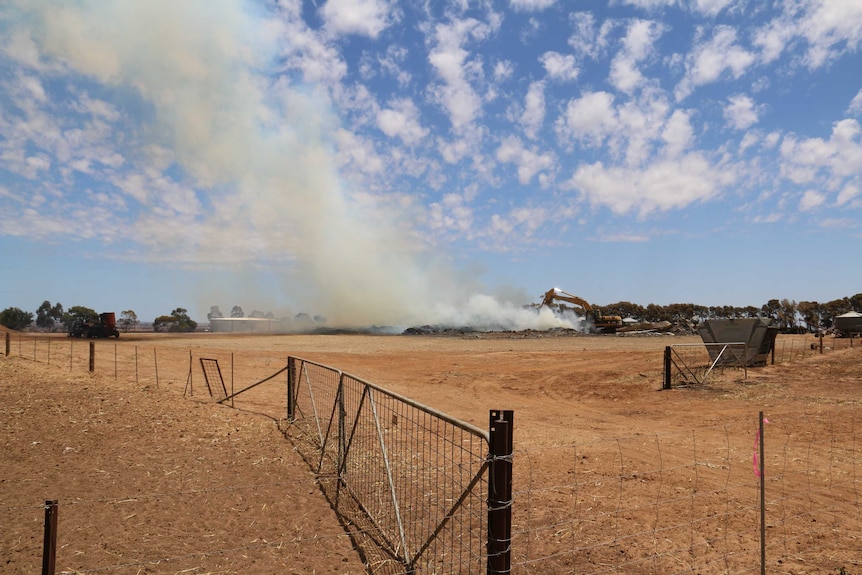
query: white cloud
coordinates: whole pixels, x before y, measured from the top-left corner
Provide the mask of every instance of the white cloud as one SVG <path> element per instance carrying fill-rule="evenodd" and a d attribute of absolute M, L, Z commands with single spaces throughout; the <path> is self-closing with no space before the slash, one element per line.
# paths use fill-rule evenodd
<path fill-rule="evenodd" d="M 556 0 L 510 0 L 510 6 L 517 11 L 522 11 L 526 12 L 539 11 L 546 9 L 552 6 L 556 3 Z"/>
<path fill-rule="evenodd" d="M 812 190 L 808 190 L 803 195 L 799 203 L 799 209 L 804 212 L 813 210 L 821 205 L 825 202 L 826 198 L 824 194 Z"/>
<path fill-rule="evenodd" d="M 282 10 L 278 11 L 279 20 L 271 24 L 274 29 L 273 33 L 281 50 L 281 56 L 287 68 L 301 71 L 303 80 L 311 84 L 319 83 L 331 87 L 337 87 L 347 72 L 347 67 L 336 46 L 328 44 L 325 39 L 306 25 L 296 5 L 293 10 L 287 9 L 290 5 L 281 4 Z"/>
<path fill-rule="evenodd" d="M 862 115 L 862 90 L 860 90 L 854 97 L 851 101 L 847 109 L 847 113 L 851 115 Z"/>
<path fill-rule="evenodd" d="M 25 98 L 34 100 L 36 102 L 44 103 L 47 98 L 44 88 L 39 78 L 27 74 L 19 73 L 17 76 L 16 80 L 20 88 L 20 92 Z"/>
<path fill-rule="evenodd" d="M 756 144 L 760 139 L 760 135 L 754 131 L 750 131 L 745 134 L 740 142 L 739 149 L 739 153 L 742 154 L 748 149 Z"/>
<path fill-rule="evenodd" d="M 609 43 L 608 35 L 616 24 L 611 20 L 606 20 L 597 30 L 595 18 L 591 12 L 575 12 L 568 16 L 573 30 L 567 41 L 577 55 L 596 59 L 607 49 Z"/>
<path fill-rule="evenodd" d="M 592 205 L 607 207 L 615 213 L 621 215 L 635 210 L 642 218 L 652 212 L 683 208 L 695 203 L 713 199 L 718 195 L 722 186 L 730 182 L 733 176 L 727 172 L 711 166 L 705 157 L 697 153 L 690 153 L 678 159 L 655 162 L 641 170 L 623 167 L 606 167 L 603 163 L 585 164 L 578 168 L 568 183 Z"/>
<path fill-rule="evenodd" d="M 736 0 L 695 0 L 694 2 L 693 9 L 697 12 L 712 17 L 716 16 L 723 10 L 732 4 Z"/>
<path fill-rule="evenodd" d="M 526 134 L 532 139 L 536 137 L 537 133 L 541 128 L 544 120 L 545 114 L 544 81 L 532 82 L 529 88 L 525 100 L 524 110 L 520 118 L 521 125 L 523 126 Z"/>
<path fill-rule="evenodd" d="M 542 54 L 539 59 L 549 77 L 554 80 L 561 81 L 571 81 L 577 79 L 579 72 L 574 56 L 561 54 L 553 51 L 549 51 Z"/>
<path fill-rule="evenodd" d="M 384 0 L 328 0 L 320 10 L 328 30 L 335 34 L 355 34 L 375 38 L 393 22 L 392 7 L 388 1 Z"/>
<path fill-rule="evenodd" d="M 473 224 L 473 212 L 461 194 L 450 193 L 443 196 L 442 201 L 431 203 L 428 208 L 428 227 L 436 233 L 454 233 L 458 235 L 470 234 Z"/>
<path fill-rule="evenodd" d="M 514 75 L 514 67 L 511 61 L 505 60 L 504 61 L 500 61 L 495 64 L 493 72 L 494 81 L 501 82 L 508 79 Z"/>
<path fill-rule="evenodd" d="M 564 140 L 573 139 L 589 143 L 593 145 L 600 145 L 608 136 L 616 131 L 618 119 L 614 105 L 614 96 L 607 92 L 588 92 L 581 97 L 569 101 L 563 114 L 556 122 L 557 133 Z"/>
<path fill-rule="evenodd" d="M 398 137 L 407 145 L 411 146 L 417 144 L 428 135 L 429 130 L 422 127 L 420 120 L 420 110 L 408 97 L 390 102 L 390 107 L 380 111 L 377 116 L 377 125 L 388 137 Z"/>
<path fill-rule="evenodd" d="M 385 53 L 377 59 L 382 70 L 396 79 L 401 86 L 408 86 L 412 78 L 412 74 L 403 66 L 408 55 L 408 50 L 403 47 L 393 45 L 388 47 Z"/>
<path fill-rule="evenodd" d="M 770 63 L 777 59 L 792 40 L 796 36 L 798 24 L 795 20 L 788 18 L 777 18 L 765 26 L 757 29 L 754 34 L 753 44 L 761 49 L 760 60 L 764 63 Z"/>
<path fill-rule="evenodd" d="M 470 61 L 468 52 L 462 47 L 471 40 L 482 40 L 493 30 L 488 26 L 474 19 L 453 21 L 449 24 L 437 26 L 434 34 L 435 44 L 428 57 L 430 63 L 443 83 L 432 87 L 432 93 L 448 113 L 453 128 L 456 133 L 464 130 L 471 125 L 481 113 L 482 100 L 470 82 L 481 80 L 481 64 L 477 61 Z"/>
<path fill-rule="evenodd" d="M 843 206 L 847 205 L 859 207 L 860 193 L 862 193 L 862 183 L 854 183 L 856 182 L 848 184 L 840 191 L 836 200 L 836 206 Z"/>
<path fill-rule="evenodd" d="M 862 3 L 855 1 L 831 0 L 821 0 L 802 5 L 807 9 L 798 28 L 800 33 L 809 43 L 807 58 L 810 67 L 817 68 L 838 56 L 845 51 L 857 51 L 862 43 Z"/>
<path fill-rule="evenodd" d="M 507 242 L 511 242 L 513 234 L 517 233 L 522 237 L 530 238 L 548 219 L 548 213 L 544 208 L 538 207 L 531 207 L 521 206 L 511 210 L 508 215 L 493 214 L 490 224 L 492 236 L 499 238 L 500 241 Z"/>
<path fill-rule="evenodd" d="M 808 2 L 786 2 L 783 7 L 784 11 L 766 25 L 755 32 L 754 44 L 761 49 L 761 60 L 766 63 L 772 62 L 779 57 L 784 50 L 797 41 L 804 41 L 807 45 L 804 61 L 811 69 L 818 68 L 847 52 L 856 52 L 862 44 L 862 4 L 855 1 L 831 0 L 817 0 Z"/>
<path fill-rule="evenodd" d="M 689 96 L 695 88 L 717 81 L 727 72 L 735 79 L 740 77 L 755 61 L 754 55 L 737 45 L 737 34 L 735 29 L 725 25 L 717 26 L 711 39 L 695 46 L 686 61 L 686 75 L 677 87 L 675 93 L 677 100 L 681 100 Z"/>
<path fill-rule="evenodd" d="M 830 139 L 815 138 L 799 139 L 792 135 L 786 136 L 780 145 L 781 163 L 781 174 L 797 184 L 808 184 L 821 177 L 824 186 L 834 190 L 844 184 L 848 178 L 856 178 L 862 171 L 862 128 L 855 119 L 847 119 L 834 123 Z"/>
<path fill-rule="evenodd" d="M 677 4 L 679 0 L 623 0 L 623 3 L 629 5 L 634 6 L 646 10 L 653 10 L 671 6 Z"/>
<path fill-rule="evenodd" d="M 518 138 L 513 136 L 505 138 L 496 152 L 496 156 L 499 161 L 505 163 L 513 163 L 517 165 L 518 181 L 522 184 L 526 185 L 538 172 L 552 168 L 554 164 L 554 156 L 549 153 L 540 154 L 533 150 L 526 149 Z"/>
<path fill-rule="evenodd" d="M 663 128 L 661 136 L 666 145 L 665 153 L 667 157 L 674 158 L 682 154 L 685 150 L 689 148 L 694 137 L 694 131 L 690 121 L 689 113 L 683 110 L 675 110 Z"/>
<path fill-rule="evenodd" d="M 335 140 L 338 146 L 338 155 L 339 165 L 348 166 L 354 171 L 372 175 L 381 173 L 384 169 L 384 163 L 375 150 L 372 142 L 344 129 L 339 129 L 335 134 Z"/>
<path fill-rule="evenodd" d="M 610 81 L 617 89 L 626 93 L 630 93 L 646 81 L 638 68 L 639 63 L 650 56 L 654 48 L 654 44 L 662 34 L 662 27 L 655 22 L 643 20 L 635 20 L 629 24 L 622 42 L 622 48 L 611 62 Z"/>
<path fill-rule="evenodd" d="M 758 112 L 756 104 L 749 96 L 742 94 L 738 94 L 728 98 L 728 102 L 724 109 L 724 117 L 732 128 L 739 130 L 745 130 L 758 122 Z"/>

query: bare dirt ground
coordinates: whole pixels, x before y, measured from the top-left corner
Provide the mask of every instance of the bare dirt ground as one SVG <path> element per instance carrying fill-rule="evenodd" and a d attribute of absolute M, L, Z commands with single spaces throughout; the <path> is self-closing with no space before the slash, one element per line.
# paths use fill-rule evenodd
<path fill-rule="evenodd" d="M 10 357 L 0 356 L 0 408 L 3 451 L 0 455 L 0 572 L 34 573 L 41 562 L 44 500 L 60 500 L 57 572 L 184 573 L 362 573 L 365 569 L 304 464 L 268 418 L 218 405 L 202 394 L 183 396 L 183 381 L 157 385 L 18 358 L 14 345 Z M 685 432 L 720 433 L 729 427 L 752 428 L 759 410 L 776 419 L 790 420 L 825 412 L 841 414 L 829 419 L 830 433 L 853 432 L 862 414 L 862 345 L 748 371 L 747 379 L 737 371 L 706 386 L 661 391 L 662 351 L 669 343 L 700 343 L 700 337 L 646 336 L 642 337 L 578 336 L 521 332 L 454 336 L 371 336 L 361 335 L 275 336 L 123 334 L 116 348 L 156 344 L 161 349 L 227 350 L 282 358 L 293 355 L 332 366 L 486 429 L 489 409 L 515 410 L 515 448 L 565 445 L 641 433 Z M 775 573 L 835 573 L 840 559 L 851 574 L 862 566 L 862 545 L 857 531 L 847 557 L 824 556 L 809 570 L 786 561 Z M 793 335 L 806 345 L 815 339 Z M 182 371 L 182 354 L 174 367 Z"/>

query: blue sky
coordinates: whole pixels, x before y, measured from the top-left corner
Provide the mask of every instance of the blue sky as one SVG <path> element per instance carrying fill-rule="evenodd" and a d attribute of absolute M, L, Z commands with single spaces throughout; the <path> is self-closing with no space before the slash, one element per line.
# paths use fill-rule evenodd
<path fill-rule="evenodd" d="M 862 1 L 629 0 L 604 3 L 551 0 L 400 2 L 385 0 L 242 2 L 237 0 L 57 1 L 9 0 L 0 7 L 0 305 L 33 311 L 45 300 L 118 312 L 132 308 L 145 321 L 182 306 L 201 321 L 211 307 L 323 315 L 338 325 L 411 325 L 511 315 L 555 286 L 600 305 L 616 302 L 759 306 L 772 298 L 825 301 L 862 292 L 859 246 L 862 238 Z"/>

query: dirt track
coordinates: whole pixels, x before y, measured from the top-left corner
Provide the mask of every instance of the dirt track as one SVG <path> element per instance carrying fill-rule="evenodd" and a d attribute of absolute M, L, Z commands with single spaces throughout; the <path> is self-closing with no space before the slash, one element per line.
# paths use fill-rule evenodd
<path fill-rule="evenodd" d="M 201 396 L 182 400 L 182 384 L 140 387 L 106 376 L 75 372 L 22 360 L 0 356 L 0 389 L 4 442 L 0 506 L 8 528 L 0 537 L 0 552 L 6 573 L 33 573 L 41 557 L 41 502 L 53 498 L 61 499 L 62 526 L 58 569 L 83 570 L 128 564 L 120 573 L 274 573 L 360 573 L 362 567 L 307 471 L 290 451 L 270 420 L 213 404 Z M 743 381 L 739 373 L 704 387 L 661 391 L 662 349 L 670 343 L 698 342 L 700 338 L 660 337 L 542 337 L 533 333 L 454 337 L 404 336 L 229 336 L 201 333 L 187 336 L 124 335 L 116 346 L 158 345 L 160 350 L 217 349 L 243 354 L 293 355 L 330 365 L 484 428 L 490 409 L 514 409 L 516 414 L 515 449 L 565 445 L 631 435 L 698 431 L 705 436 L 731 428 L 750 429 L 760 409 L 778 421 L 838 410 L 843 414 L 830 424 L 851 426 L 859 419 L 862 346 L 755 370 Z M 784 561 L 786 573 L 804 572 Z M 851 558 L 862 555 L 859 537 Z M 174 368 L 183 370 L 181 353 Z M 818 566 L 831 568 L 830 558 Z"/>

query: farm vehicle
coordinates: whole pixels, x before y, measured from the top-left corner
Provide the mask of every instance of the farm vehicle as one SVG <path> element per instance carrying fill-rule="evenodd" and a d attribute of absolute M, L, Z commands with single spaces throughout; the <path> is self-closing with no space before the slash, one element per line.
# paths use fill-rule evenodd
<path fill-rule="evenodd" d="M 116 318 L 113 312 L 100 313 L 98 320 L 80 317 L 75 319 L 69 327 L 69 337 L 104 338 L 112 337 L 119 338 L 119 332 L 116 328 Z"/>
<path fill-rule="evenodd" d="M 600 309 L 591 305 L 584 299 L 557 288 L 552 288 L 544 294 L 542 302 L 534 307 L 538 308 L 547 307 L 557 312 L 563 312 L 566 308 L 566 304 L 573 304 L 574 311 L 585 318 L 590 331 L 604 333 L 613 333 L 624 326 L 621 316 L 615 315 L 603 315 Z"/>

